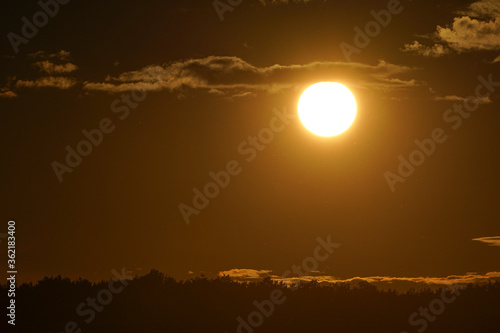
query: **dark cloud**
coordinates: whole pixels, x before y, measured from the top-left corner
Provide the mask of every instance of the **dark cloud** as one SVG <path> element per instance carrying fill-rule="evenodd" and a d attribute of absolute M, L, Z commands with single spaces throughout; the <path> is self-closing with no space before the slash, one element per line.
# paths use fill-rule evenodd
<path fill-rule="evenodd" d="M 78 68 L 79 67 L 71 63 L 60 64 L 56 64 L 50 61 L 46 60 L 44 61 L 39 61 L 33 64 L 36 67 L 42 72 L 44 72 L 50 75 L 55 74 L 65 73 L 69 73 L 77 70 Z"/>
<path fill-rule="evenodd" d="M 48 76 L 32 80 L 20 80 L 16 82 L 15 86 L 18 88 L 55 88 L 64 90 L 72 87 L 76 85 L 77 81 L 73 78 L 61 77 Z"/>
<path fill-rule="evenodd" d="M 199 89 L 205 89 L 209 92 L 233 97 L 250 95 L 256 92 L 274 93 L 303 84 L 305 80 L 320 76 L 341 79 L 348 84 L 358 87 L 382 90 L 390 90 L 414 87 L 418 85 L 418 81 L 401 79 L 399 75 L 411 72 L 418 69 L 381 61 L 376 65 L 349 62 L 314 62 L 302 65 L 281 65 L 277 64 L 266 67 L 257 67 L 237 57 L 225 56 L 210 56 L 210 57 L 180 61 L 160 66 L 148 66 L 136 71 L 125 72 L 117 77 L 107 77 L 105 82 L 84 82 L 84 89 L 91 90 L 113 92 L 128 91 L 132 89 L 159 90 L 167 89 L 172 91 L 184 88 Z"/>

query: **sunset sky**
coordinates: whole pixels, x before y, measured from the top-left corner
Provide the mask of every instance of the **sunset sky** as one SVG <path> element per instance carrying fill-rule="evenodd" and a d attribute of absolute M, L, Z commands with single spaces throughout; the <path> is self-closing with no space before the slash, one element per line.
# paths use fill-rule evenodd
<path fill-rule="evenodd" d="M 319 237 L 341 245 L 309 275 L 325 281 L 365 278 L 369 280 L 439 282 L 460 278 L 464 281 L 500 280 L 499 144 L 500 48 L 500 2 L 495 0 L 467 1 L 409 1 L 245 0 L 233 7 L 226 0 L 112 1 L 47 1 L 46 14 L 37 14 L 44 6 L 32 1 L 2 3 L 0 69 L 0 101 L 2 132 L 2 215 L 0 233 L 7 233 L 7 221 L 16 220 L 18 270 L 21 281 L 36 281 L 45 276 L 58 275 L 95 280 L 111 278 L 111 270 L 124 268 L 140 276 L 153 268 L 179 279 L 226 274 L 245 280 L 269 275 L 279 279 L 286 270 L 313 255 Z M 320 137 L 306 130 L 297 116 L 297 104 L 302 92 L 313 83 L 326 81 L 339 82 L 350 88 L 357 101 L 357 116 L 351 128 L 336 137 Z M 203 209 L 197 209 L 192 200 L 219 171 L 232 169 L 229 183 Z M 279 128 L 265 143 L 255 142 L 264 128 Z M 88 156 L 66 158 L 77 146 Z M 410 158 L 420 164 L 408 168 Z M 80 143 L 93 137 L 94 144 Z"/>

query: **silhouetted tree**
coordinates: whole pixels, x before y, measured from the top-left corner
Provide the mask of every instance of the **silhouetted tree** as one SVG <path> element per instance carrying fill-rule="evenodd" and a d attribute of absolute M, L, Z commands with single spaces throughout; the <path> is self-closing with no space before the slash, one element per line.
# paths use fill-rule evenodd
<path fill-rule="evenodd" d="M 500 282 L 478 285 L 470 285 L 454 294 L 446 293 L 449 297 L 456 296 L 453 302 L 444 303 L 445 309 L 439 309 L 443 289 L 410 290 L 403 293 L 392 290 L 383 291 L 364 281 L 359 281 L 352 285 L 345 283 L 326 285 L 315 280 L 302 283 L 295 290 L 268 277 L 253 283 L 239 283 L 224 275 L 212 279 L 202 276 L 184 281 L 177 281 L 154 269 L 147 274 L 128 282 L 121 292 L 114 294 L 109 304 L 104 304 L 89 323 L 84 322 L 90 315 L 81 316 L 75 310 L 90 298 L 105 300 L 104 296 L 109 287 L 109 281 L 91 282 L 81 279 L 74 281 L 60 276 L 44 278 L 36 284 L 20 284 L 16 295 L 17 309 L 16 327 L 21 332 L 64 332 L 66 323 L 74 321 L 83 332 L 174 332 L 219 332 L 236 332 L 239 317 L 248 323 L 248 316 L 254 312 L 254 320 L 261 320 L 256 311 L 264 311 L 261 326 L 253 328 L 253 332 L 321 333 L 326 332 L 346 333 L 369 332 L 416 332 L 421 326 L 411 326 L 408 317 L 433 304 L 440 314 L 431 314 L 434 320 L 429 322 L 425 332 L 445 332 L 464 333 L 469 332 L 500 333 Z M 270 294 L 280 289 L 285 302 L 274 305 L 270 315 Z M 5 305 L 7 300 L 7 285 L 2 285 L 0 291 Z M 241 332 L 252 333 L 245 328 Z"/>

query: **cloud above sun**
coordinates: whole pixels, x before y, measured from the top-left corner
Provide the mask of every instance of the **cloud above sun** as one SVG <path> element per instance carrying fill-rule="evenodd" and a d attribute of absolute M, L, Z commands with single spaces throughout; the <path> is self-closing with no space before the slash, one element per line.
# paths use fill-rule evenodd
<path fill-rule="evenodd" d="M 136 71 L 125 72 L 117 77 L 107 77 L 104 82 L 88 82 L 84 83 L 84 89 L 114 92 L 127 91 L 133 89 L 160 90 L 167 89 L 172 91 L 185 88 L 198 89 L 204 89 L 212 93 L 227 94 L 242 94 L 260 91 L 270 93 L 275 93 L 302 83 L 306 80 L 317 76 L 342 78 L 360 87 L 387 90 L 411 87 L 417 85 L 416 80 L 406 80 L 398 78 L 399 74 L 407 73 L 418 69 L 405 66 L 397 65 L 381 61 L 376 65 L 370 65 L 358 63 L 334 62 L 316 62 L 300 65 L 281 65 L 277 64 L 265 67 L 257 67 L 237 57 L 227 56 L 208 56 L 210 57 L 179 61 L 160 66 L 148 66 Z"/>
<path fill-rule="evenodd" d="M 444 26 L 437 26 L 436 31 L 432 34 L 432 38 L 435 44 L 428 46 L 424 45 L 417 41 L 405 44 L 401 51 L 417 54 L 428 57 L 438 57 L 446 55 L 453 51 L 458 53 L 474 51 L 495 50 L 500 50 L 500 2 L 493 0 L 481 0 L 471 4 L 466 10 L 457 12 L 460 16 L 455 17 L 452 23 Z"/>
<path fill-rule="evenodd" d="M 251 97 L 260 93 L 269 94 L 280 93 L 287 89 L 295 89 L 311 81 L 324 80 L 340 80 L 354 88 L 371 89 L 384 92 L 411 88 L 422 84 L 413 79 L 406 78 L 408 74 L 420 70 L 416 68 L 380 61 L 375 65 L 350 62 L 313 62 L 305 64 L 275 65 L 261 67 L 253 65 L 236 56 L 208 56 L 210 57 L 181 60 L 161 65 L 150 65 L 137 70 L 124 72 L 116 76 L 103 74 L 104 80 L 99 82 L 84 81 L 64 76 L 77 70 L 78 66 L 69 62 L 57 64 L 49 60 L 38 61 L 32 64 L 38 71 L 50 75 L 45 77 L 16 79 L 7 90 L 17 94 L 12 88 L 47 88 L 68 89 L 76 86 L 88 92 L 98 92 L 117 93 L 139 89 L 150 91 L 160 91 L 181 92 L 189 89 L 203 90 L 210 94 L 220 95 L 226 98 L 236 98 Z"/>
<path fill-rule="evenodd" d="M 54 74 L 69 73 L 74 71 L 78 69 L 78 66 L 75 65 L 71 63 L 57 64 L 47 60 L 43 61 L 39 61 L 34 63 L 33 65 L 41 71 L 39 72 L 44 72 L 51 75 Z"/>
<path fill-rule="evenodd" d="M 17 90 L 22 89 L 30 89 L 51 88 L 63 90 L 67 90 L 77 85 L 78 81 L 76 78 L 64 76 L 65 74 L 72 73 L 80 68 L 69 61 L 70 57 L 70 52 L 63 50 L 59 51 L 51 54 L 44 51 L 39 51 L 34 53 L 28 54 L 27 58 L 29 59 L 32 68 L 36 68 L 37 72 L 34 76 L 40 73 L 45 76 L 20 79 L 16 77 L 7 78 L 7 82 L 5 86 L 0 89 L 0 98 L 15 98 L 19 96 Z"/>
<path fill-rule="evenodd" d="M 444 46 L 440 44 L 435 44 L 432 46 L 426 46 L 417 41 L 412 42 L 414 43 L 405 44 L 401 50 L 404 52 L 412 53 L 420 55 L 427 57 L 440 57 L 450 53 L 449 49 Z"/>
<path fill-rule="evenodd" d="M 16 82 L 15 86 L 18 88 L 55 88 L 59 89 L 64 90 L 71 88 L 76 85 L 77 81 L 73 78 L 61 77 L 48 76 L 40 78 L 33 80 L 20 80 Z"/>

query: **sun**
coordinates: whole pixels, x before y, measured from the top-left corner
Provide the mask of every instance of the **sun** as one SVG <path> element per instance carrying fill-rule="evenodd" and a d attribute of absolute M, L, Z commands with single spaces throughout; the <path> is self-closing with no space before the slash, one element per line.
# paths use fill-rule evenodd
<path fill-rule="evenodd" d="M 302 94 L 299 100 L 298 107 L 299 118 L 305 127 L 311 132 L 320 136 L 328 137 L 337 135 L 343 132 L 349 128 L 355 119 L 357 107 L 355 97 L 348 88 L 341 84 L 336 82 L 319 82 L 308 87 Z"/>

